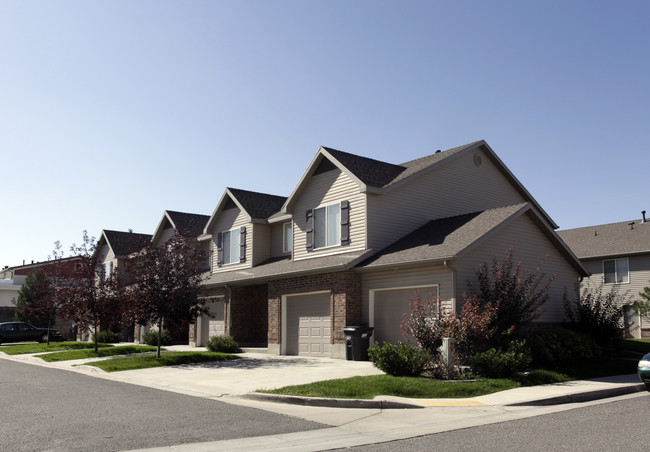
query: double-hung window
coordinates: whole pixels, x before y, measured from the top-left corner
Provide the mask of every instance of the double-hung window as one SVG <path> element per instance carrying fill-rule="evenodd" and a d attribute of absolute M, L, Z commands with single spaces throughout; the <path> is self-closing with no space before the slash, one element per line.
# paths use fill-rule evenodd
<path fill-rule="evenodd" d="M 283 253 L 290 253 L 292 250 L 292 223 L 288 222 L 283 224 Z"/>
<path fill-rule="evenodd" d="M 629 283 L 629 262 L 627 258 L 623 258 L 619 259 L 603 260 L 604 282 L 606 284 L 616 284 Z"/>
<path fill-rule="evenodd" d="M 350 204 L 347 200 L 334 204 L 306 211 L 306 245 L 307 251 L 312 251 L 319 248 L 324 248 L 338 246 L 346 246 L 350 244 Z"/>
<path fill-rule="evenodd" d="M 319 248 L 340 245 L 341 241 L 341 212 L 340 203 L 329 205 L 329 206 L 318 208 L 314 210 L 314 226 L 315 248 Z"/>
<path fill-rule="evenodd" d="M 240 229 L 234 229 L 229 231 L 223 232 L 222 241 L 223 245 L 223 264 L 240 263 Z"/>

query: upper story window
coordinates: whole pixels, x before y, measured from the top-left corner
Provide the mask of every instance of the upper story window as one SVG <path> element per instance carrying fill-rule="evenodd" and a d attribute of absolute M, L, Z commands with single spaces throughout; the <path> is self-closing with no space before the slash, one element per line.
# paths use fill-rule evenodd
<path fill-rule="evenodd" d="M 240 263 L 245 262 L 246 248 L 246 227 L 242 227 L 223 232 L 217 233 L 217 265 L 220 266 L 225 264 Z"/>
<path fill-rule="evenodd" d="M 319 248 L 340 245 L 341 239 L 341 227 L 340 223 L 341 213 L 340 204 L 336 204 L 320 208 L 314 210 L 314 226 L 315 248 Z"/>
<path fill-rule="evenodd" d="M 619 259 L 603 260 L 604 282 L 606 284 L 616 284 L 629 283 L 629 262 L 627 258 L 623 258 Z"/>
<path fill-rule="evenodd" d="M 240 235 L 239 230 L 232 230 L 223 233 L 223 244 L 224 264 L 239 262 L 240 256 Z"/>
<path fill-rule="evenodd" d="M 288 222 L 283 224 L 283 252 L 288 253 L 292 251 L 292 223 Z"/>
<path fill-rule="evenodd" d="M 307 233 L 306 245 L 309 252 L 318 248 L 323 248 L 341 245 L 349 245 L 350 241 L 349 232 L 349 201 L 342 201 L 342 202 L 322 207 L 307 211 L 306 217 L 307 221 Z"/>
<path fill-rule="evenodd" d="M 113 262 L 111 261 L 107 262 L 105 262 L 104 276 L 108 279 L 111 275 L 113 271 Z"/>

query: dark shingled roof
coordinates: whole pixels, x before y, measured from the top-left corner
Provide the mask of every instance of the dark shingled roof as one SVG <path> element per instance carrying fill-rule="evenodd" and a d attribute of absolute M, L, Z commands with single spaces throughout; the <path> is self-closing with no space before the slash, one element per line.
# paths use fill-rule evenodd
<path fill-rule="evenodd" d="M 468 144 L 444 151 L 437 152 L 428 156 L 397 165 L 359 156 L 330 148 L 322 147 L 349 170 L 353 174 L 366 185 L 377 187 L 384 187 L 395 183 L 421 171 L 432 165 L 468 148 L 475 146 L 478 142 Z"/>
<path fill-rule="evenodd" d="M 217 286 L 229 283 L 253 282 L 316 273 L 344 271 L 352 267 L 358 262 L 373 252 L 363 250 L 353 252 L 296 261 L 292 261 L 290 257 L 279 257 L 270 259 L 252 268 L 215 273 L 205 273 L 203 283 L 207 286 Z"/>
<path fill-rule="evenodd" d="M 523 208 L 527 203 L 514 205 L 430 221 L 421 227 L 390 245 L 360 265 L 360 267 L 367 268 L 380 267 L 386 265 L 393 265 L 415 263 L 426 261 L 438 261 L 455 258 L 465 249 Z"/>
<path fill-rule="evenodd" d="M 202 234 L 203 229 L 211 216 L 206 215 L 186 213 L 167 210 L 167 213 L 173 222 L 176 229 L 185 237 L 197 237 Z"/>
<path fill-rule="evenodd" d="M 377 187 L 383 187 L 389 183 L 405 170 L 405 167 L 367 158 L 325 147 L 322 147 L 349 170 L 353 174 L 366 185 Z"/>
<path fill-rule="evenodd" d="M 116 256 L 126 256 L 132 253 L 139 251 L 149 244 L 153 236 L 147 234 L 143 234 L 108 230 L 103 231 L 110 246 Z"/>
<path fill-rule="evenodd" d="M 287 198 L 285 197 L 237 189 L 229 188 L 228 189 L 241 205 L 248 214 L 254 219 L 267 219 L 272 215 L 280 211 Z"/>
<path fill-rule="evenodd" d="M 622 222 L 585 227 L 558 231 L 557 233 L 571 249 L 576 256 L 581 259 L 595 257 L 610 256 L 643 253 L 650 253 L 650 223 L 642 223 L 642 220 L 632 220 Z"/>

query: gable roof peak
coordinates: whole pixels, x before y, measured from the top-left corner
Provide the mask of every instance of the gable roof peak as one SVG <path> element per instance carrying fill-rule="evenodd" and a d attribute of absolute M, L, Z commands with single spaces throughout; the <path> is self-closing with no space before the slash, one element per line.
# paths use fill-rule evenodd
<path fill-rule="evenodd" d="M 393 164 L 378 160 L 353 154 L 327 147 L 321 146 L 321 149 L 335 159 L 363 183 L 370 186 L 378 187 L 382 187 L 391 181 L 407 168 L 400 165 Z"/>

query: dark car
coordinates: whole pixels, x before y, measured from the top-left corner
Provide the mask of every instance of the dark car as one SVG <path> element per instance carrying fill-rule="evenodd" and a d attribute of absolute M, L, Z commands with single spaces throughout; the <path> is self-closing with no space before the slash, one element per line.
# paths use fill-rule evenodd
<path fill-rule="evenodd" d="M 645 354 L 638 363 L 637 370 L 639 377 L 646 387 L 646 389 L 650 390 L 650 354 Z"/>
<path fill-rule="evenodd" d="M 48 328 L 38 328 L 24 322 L 7 322 L 5 323 L 0 323 L 0 343 L 11 342 L 31 342 L 35 341 L 40 342 L 47 342 Z M 58 341 L 63 339 L 59 330 L 50 328 L 50 341 Z"/>

